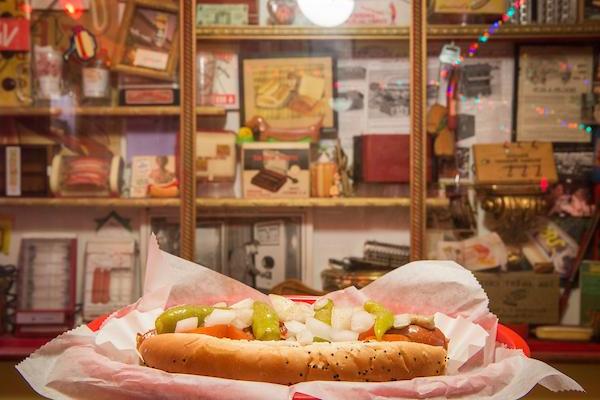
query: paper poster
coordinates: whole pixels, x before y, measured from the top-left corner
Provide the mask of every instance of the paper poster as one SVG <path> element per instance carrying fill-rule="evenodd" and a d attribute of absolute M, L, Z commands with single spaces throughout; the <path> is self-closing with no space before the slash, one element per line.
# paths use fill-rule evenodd
<path fill-rule="evenodd" d="M 552 47 L 544 46 L 525 46 L 520 48 L 518 85 L 517 130 L 517 141 L 585 142 L 591 142 L 591 134 L 580 128 L 582 105 L 582 95 L 591 93 L 591 85 L 593 74 L 593 47 L 557 46 Z"/>

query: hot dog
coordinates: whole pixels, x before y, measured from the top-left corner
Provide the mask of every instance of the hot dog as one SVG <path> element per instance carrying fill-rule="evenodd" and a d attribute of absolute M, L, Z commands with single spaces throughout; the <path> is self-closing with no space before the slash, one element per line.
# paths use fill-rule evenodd
<path fill-rule="evenodd" d="M 317 302 L 313 307 L 293 303 L 274 296 L 271 304 L 244 300 L 246 306 L 252 303 L 252 308 L 235 305 L 214 307 L 200 306 L 180 306 L 168 310 L 157 318 L 155 331 L 138 336 L 138 350 L 146 366 L 174 373 L 185 373 L 224 378 L 286 384 L 317 380 L 329 380 L 377 382 L 411 379 L 415 377 L 440 375 L 445 373 L 447 340 L 441 331 L 433 326 L 433 318 L 406 314 L 393 316 L 384 306 L 367 301 L 361 309 L 336 308 L 331 300 Z"/>

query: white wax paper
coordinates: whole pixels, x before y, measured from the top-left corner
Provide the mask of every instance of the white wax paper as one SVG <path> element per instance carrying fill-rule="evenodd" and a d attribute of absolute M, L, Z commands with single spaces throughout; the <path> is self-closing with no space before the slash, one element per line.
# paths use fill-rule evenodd
<path fill-rule="evenodd" d="M 96 333 L 83 326 L 61 335 L 37 351 L 16 367 L 38 393 L 56 399 L 88 398 L 114 400 L 125 399 L 187 399 L 191 398 L 214 399 L 292 399 L 297 392 L 324 399 L 394 398 L 398 399 L 455 397 L 485 399 L 519 399 L 538 383 L 552 390 L 583 390 L 576 382 L 544 363 L 524 356 L 521 351 L 505 349 L 494 342 L 497 319 L 488 311 L 488 298 L 470 272 L 452 262 L 428 261 L 411 263 L 388 274 L 360 291 L 352 288 L 327 295 L 342 305 L 360 305 L 367 297 L 380 302 L 396 312 L 408 312 L 426 314 L 440 313 L 435 318 L 450 340 L 449 355 L 452 359 L 448 375 L 385 383 L 311 382 L 288 386 L 168 373 L 139 365 L 133 337 L 135 331 L 144 332 L 152 326 L 151 322 L 161 309 L 175 304 L 190 303 L 213 304 L 220 301 L 232 303 L 248 297 L 266 300 L 266 296 L 236 281 L 215 272 L 160 251 L 153 238 L 150 243 L 144 294 L 138 302 L 112 315 Z"/>

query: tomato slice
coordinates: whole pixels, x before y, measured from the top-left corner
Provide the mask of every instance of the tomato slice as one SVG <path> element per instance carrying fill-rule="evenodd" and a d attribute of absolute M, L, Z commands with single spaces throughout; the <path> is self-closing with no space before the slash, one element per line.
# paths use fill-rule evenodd
<path fill-rule="evenodd" d="M 253 340 L 254 338 L 250 333 L 246 332 L 235 327 L 231 325 L 227 325 L 227 337 L 231 339 L 238 340 Z"/>
<path fill-rule="evenodd" d="M 227 337 L 228 325 L 216 325 L 209 327 L 201 327 L 185 332 L 188 333 L 196 333 L 203 334 L 216 337 L 221 338 Z"/>
<path fill-rule="evenodd" d="M 363 341 L 366 340 L 367 340 L 367 338 L 373 337 L 375 336 L 374 329 L 372 326 L 370 329 L 360 334 L 359 335 L 358 339 Z"/>
<path fill-rule="evenodd" d="M 219 338 L 228 338 L 236 340 L 244 340 L 242 339 L 250 340 L 254 339 L 252 335 L 231 325 L 226 325 L 217 325 L 209 327 L 201 327 L 187 331 L 185 333 L 194 333 L 203 334 Z"/>
<path fill-rule="evenodd" d="M 412 341 L 407 336 L 398 334 L 384 334 L 381 340 L 379 341 Z M 359 340 L 367 341 L 371 340 L 375 341 L 377 340 L 375 336 L 371 335 Z"/>

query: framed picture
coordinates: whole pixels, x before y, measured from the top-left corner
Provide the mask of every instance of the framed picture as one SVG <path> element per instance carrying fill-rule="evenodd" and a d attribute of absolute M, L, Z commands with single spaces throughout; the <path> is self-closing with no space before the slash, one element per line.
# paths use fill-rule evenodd
<path fill-rule="evenodd" d="M 331 105 L 335 97 L 333 81 L 334 62 L 332 57 L 325 57 L 248 58 L 242 59 L 243 100 L 242 117 L 245 122 L 256 116 L 262 116 L 269 125 L 278 128 L 303 128 L 322 121 L 322 128 L 335 128 L 336 124 L 334 111 Z"/>
<path fill-rule="evenodd" d="M 179 21 L 178 8 L 172 4 L 155 0 L 132 0 L 127 3 L 124 13 L 121 27 L 118 35 L 113 62 L 116 71 L 162 79 L 169 79 L 173 78 L 178 58 L 179 46 Z"/>

